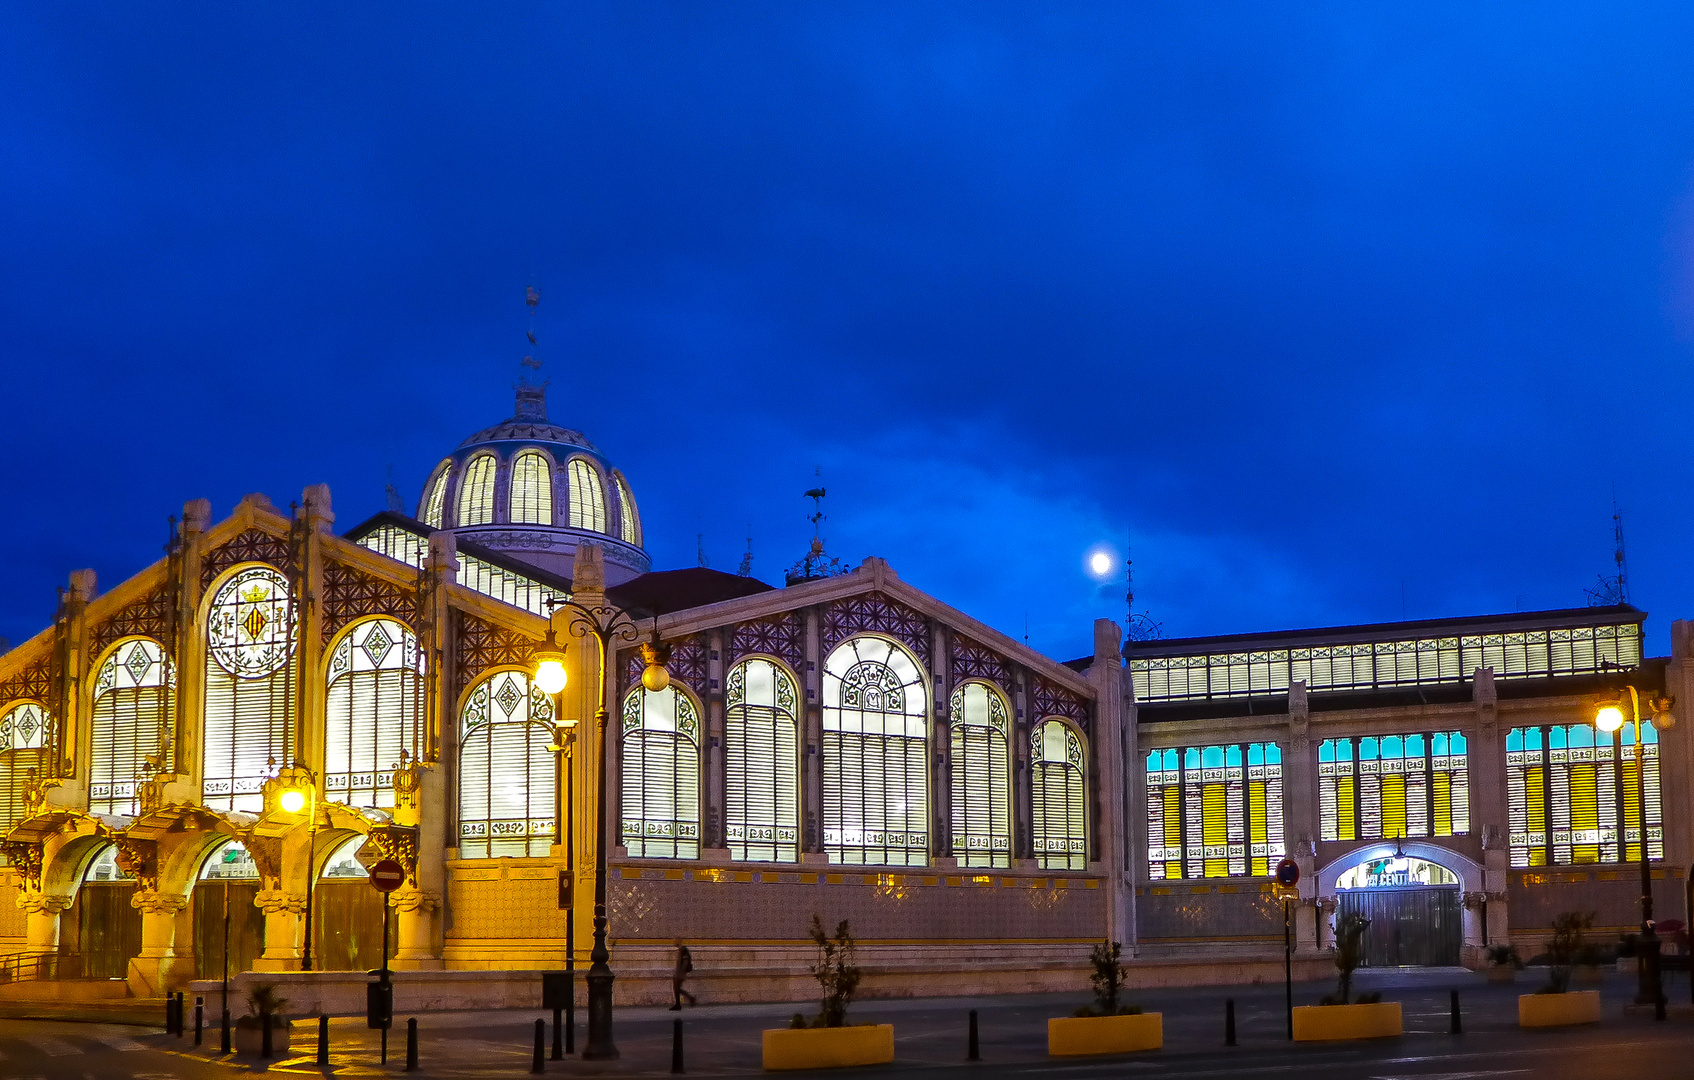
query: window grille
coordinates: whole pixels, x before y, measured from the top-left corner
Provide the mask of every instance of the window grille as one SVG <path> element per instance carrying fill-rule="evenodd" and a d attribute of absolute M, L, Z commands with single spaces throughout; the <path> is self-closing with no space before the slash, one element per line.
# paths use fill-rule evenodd
<path fill-rule="evenodd" d="M 1319 749 L 1320 839 L 1327 840 L 1395 839 L 1400 837 L 1465 835 L 1469 833 L 1467 743 L 1464 734 L 1455 731 L 1347 739 L 1324 740 Z"/>
<path fill-rule="evenodd" d="M 699 858 L 700 778 L 699 718 L 692 699 L 673 686 L 657 694 L 638 687 L 626 697 L 623 708 L 621 749 L 622 787 L 621 841 L 631 857 L 666 858 Z"/>
<path fill-rule="evenodd" d="M 1042 869 L 1085 870 L 1088 861 L 1086 809 L 1086 771 L 1082 742 L 1074 729 L 1056 718 L 1039 723 L 1032 733 L 1032 824 L 1034 856 Z"/>
<path fill-rule="evenodd" d="M 1658 735 L 1650 722 L 1642 721 L 1642 760 L 1637 757 L 1632 724 L 1610 735 L 1585 724 L 1511 729 L 1507 736 L 1508 838 L 1510 864 L 1515 867 L 1593 863 L 1639 862 L 1641 851 L 1641 763 L 1645 764 L 1649 858 L 1664 858 Z M 1620 851 L 1619 822 L 1624 823 Z"/>
<path fill-rule="evenodd" d="M 384 524 L 356 541 L 363 547 L 417 568 L 422 568 L 428 553 L 428 540 L 406 529 Z"/>
<path fill-rule="evenodd" d="M 451 468 L 451 460 L 447 459 L 440 464 L 428 486 L 421 516 L 423 523 L 435 529 L 442 529 L 445 504 L 445 496 Z"/>
<path fill-rule="evenodd" d="M 1282 751 L 1277 743 L 1252 743 L 1152 750 L 1146 760 L 1149 878 L 1164 879 L 1235 876 L 1267 876 L 1284 854 Z"/>
<path fill-rule="evenodd" d="M 27 701 L 14 704 L 0 717 L 0 836 L 24 820 L 26 789 L 32 778 L 44 777 L 55 733 L 55 721 L 41 704 Z"/>
<path fill-rule="evenodd" d="M 556 758 L 548 747 L 555 744 L 553 702 L 520 671 L 497 671 L 477 684 L 467 699 L 461 718 L 462 741 L 459 764 L 459 844 L 461 857 L 546 856 L 557 835 Z"/>
<path fill-rule="evenodd" d="M 94 685 L 90 735 L 89 810 L 94 813 L 133 816 L 138 812 L 137 785 L 151 772 L 173 772 L 174 698 L 176 680 L 174 667 L 157 641 L 131 638 L 112 649 L 98 669 Z"/>
<path fill-rule="evenodd" d="M 262 785 L 273 766 L 290 764 L 294 753 L 292 738 L 295 687 L 296 611 L 287 579 L 270 567 L 252 566 L 237 571 L 216 592 L 208 611 L 204 730 L 202 748 L 204 805 L 217 810 L 262 811 Z"/>
<path fill-rule="evenodd" d="M 488 524 L 494 521 L 494 499 L 496 460 L 492 454 L 479 454 L 470 460 L 461 479 L 458 500 L 457 526 Z"/>
<path fill-rule="evenodd" d="M 883 638 L 859 637 L 838 645 L 826 661 L 823 679 L 822 756 L 823 847 L 831 862 L 857 864 L 925 865 L 928 851 L 928 694 L 918 664 L 907 650 Z"/>
<path fill-rule="evenodd" d="M 632 493 L 626 480 L 621 472 L 614 470 L 612 474 L 618 494 L 620 517 L 620 536 L 625 542 L 639 547 L 641 543 L 641 532 L 638 512 Z"/>
<path fill-rule="evenodd" d="M 414 634 L 397 620 L 378 618 L 357 623 L 343 635 L 331 652 L 326 693 L 324 799 L 364 807 L 393 807 L 392 769 L 399 763 L 402 750 L 415 757 L 422 746 L 422 710 L 423 656 Z"/>
<path fill-rule="evenodd" d="M 571 458 L 569 465 L 570 491 L 570 526 L 602 533 L 606 532 L 606 507 L 602 485 L 598 471 L 584 457 Z"/>
<path fill-rule="evenodd" d="M 510 485 L 509 520 L 514 523 L 553 525 L 552 488 L 551 468 L 547 459 L 540 451 L 528 450 L 519 453 L 514 460 Z"/>
<path fill-rule="evenodd" d="M 790 862 L 798 861 L 798 697 L 794 681 L 783 667 L 756 656 L 738 663 L 726 678 L 725 753 L 726 778 L 725 837 L 732 858 L 740 860 Z"/>
<path fill-rule="evenodd" d="M 951 785 L 952 791 L 952 853 L 963 867 L 1010 867 L 1011 846 L 1009 710 L 1000 692 L 987 684 L 973 681 L 957 686 L 950 700 Z"/>
<path fill-rule="evenodd" d="M 548 602 L 553 599 L 569 599 L 567 594 L 522 575 L 495 565 L 461 550 L 457 555 L 459 566 L 456 579 L 459 584 L 487 596 L 538 615 L 548 616 L 552 609 Z M 419 568 L 423 566 L 428 550 L 428 540 L 401 528 L 385 524 L 358 540 L 361 546 Z"/>

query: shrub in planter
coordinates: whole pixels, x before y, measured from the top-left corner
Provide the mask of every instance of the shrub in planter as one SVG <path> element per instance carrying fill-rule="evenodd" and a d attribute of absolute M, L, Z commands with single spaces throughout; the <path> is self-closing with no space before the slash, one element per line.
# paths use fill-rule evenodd
<path fill-rule="evenodd" d="M 840 1067 L 885 1063 L 893 1060 L 893 1025 L 845 1025 L 847 1010 L 862 977 L 862 970 L 853 964 L 855 945 L 847 919 L 838 924 L 833 935 L 826 933 L 820 917 L 814 913 L 810 935 L 819 952 L 811 970 L 822 991 L 820 1012 L 811 1022 L 801 1013 L 794 1014 L 789 1029 L 766 1029 L 762 1034 L 763 1067 L 768 1070 Z"/>
<path fill-rule="evenodd" d="M 1486 951 L 1488 966 L 1486 971 L 1489 982 L 1515 982 L 1517 971 L 1524 966 L 1513 945 L 1505 944 L 1489 946 Z"/>
<path fill-rule="evenodd" d="M 1162 1047 L 1162 1014 L 1143 1014 L 1140 1005 L 1122 1002 L 1127 973 L 1121 961 L 1121 943 L 1104 940 L 1091 950 L 1093 1002 L 1080 1008 L 1073 1017 L 1049 1019 L 1049 1055 L 1061 1056 L 1128 1052 Z"/>
<path fill-rule="evenodd" d="M 1585 952 L 1584 934 L 1592 927 L 1595 912 L 1572 912 L 1561 913 L 1553 922 L 1553 934 L 1548 946 L 1546 956 L 1549 966 L 1548 983 L 1536 993 L 1559 994 L 1568 991 L 1573 966 Z"/>
<path fill-rule="evenodd" d="M 1293 1011 L 1295 1041 L 1320 1041 L 1371 1038 L 1402 1034 L 1402 1011 L 1399 1003 L 1382 1003 L 1380 993 L 1374 992 L 1359 995 L 1356 1002 L 1350 1002 L 1353 974 L 1362 959 L 1362 937 L 1370 922 L 1352 912 L 1339 921 L 1336 931 L 1335 962 L 1338 972 L 1338 993 L 1325 996 L 1317 1006 L 1296 1007 Z"/>
<path fill-rule="evenodd" d="M 267 1022 L 271 1029 L 273 1056 L 282 1056 L 289 1050 L 292 1025 L 283 1013 L 287 1000 L 276 995 L 274 986 L 269 984 L 254 985 L 248 995 L 249 1014 L 236 1018 L 233 1033 L 234 1045 L 237 1052 L 256 1055 L 262 1053 L 264 1028 Z"/>

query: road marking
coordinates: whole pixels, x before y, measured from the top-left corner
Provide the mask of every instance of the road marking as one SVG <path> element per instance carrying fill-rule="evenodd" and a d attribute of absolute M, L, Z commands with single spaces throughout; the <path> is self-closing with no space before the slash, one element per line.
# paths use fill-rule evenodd
<path fill-rule="evenodd" d="M 46 1037 L 26 1038 L 24 1041 L 45 1053 L 55 1057 L 81 1053 L 80 1048 L 60 1040 Z"/>
<path fill-rule="evenodd" d="M 113 1049 L 121 1051 L 133 1051 L 145 1049 L 143 1045 L 123 1035 L 95 1036 L 95 1038 L 100 1042 Z"/>
<path fill-rule="evenodd" d="M 1496 1070 L 1407 1075 L 1397 1076 L 1373 1076 L 1369 1080 L 1472 1080 L 1476 1078 L 1502 1076 L 1528 1072 L 1526 1068 L 1525 1069 Z"/>

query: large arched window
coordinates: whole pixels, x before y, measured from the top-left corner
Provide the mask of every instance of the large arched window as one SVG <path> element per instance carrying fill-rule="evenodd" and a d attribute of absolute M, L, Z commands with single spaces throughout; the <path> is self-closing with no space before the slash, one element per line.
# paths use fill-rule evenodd
<path fill-rule="evenodd" d="M 471 459 L 464 470 L 458 493 L 458 511 L 456 525 L 461 526 L 488 524 L 494 521 L 494 500 L 496 461 L 492 454 L 479 454 Z"/>
<path fill-rule="evenodd" d="M 691 698 L 673 686 L 657 694 L 638 688 L 629 694 L 623 707 L 621 757 L 623 784 L 621 838 L 631 857 L 699 858 L 700 781 L 699 718 Z"/>
<path fill-rule="evenodd" d="M 640 522 L 636 505 L 628 484 L 621 472 L 614 470 L 612 475 L 618 494 L 620 534 L 622 540 L 636 546 L 640 546 L 641 542 Z"/>
<path fill-rule="evenodd" d="M 956 688 L 951 699 L 952 852 L 961 866 L 1009 868 L 1011 855 L 1010 767 L 1010 723 L 1008 706 L 998 690 L 984 683 L 971 681 Z"/>
<path fill-rule="evenodd" d="M 763 658 L 748 658 L 734 667 L 726 680 L 725 751 L 726 774 L 725 839 L 732 858 L 739 860 L 793 862 L 798 860 L 798 697 L 794 680 L 783 667 Z"/>
<path fill-rule="evenodd" d="M 269 566 L 248 566 L 238 570 L 217 589 L 208 608 L 204 731 L 202 747 L 204 804 L 216 810 L 262 811 L 262 786 L 272 764 L 288 765 L 294 756 L 293 723 L 295 693 L 296 610 L 287 579 Z"/>
<path fill-rule="evenodd" d="M 33 778 L 44 776 L 54 741 L 54 721 L 43 705 L 32 701 L 13 703 L 0 717 L 0 836 L 23 820 L 25 790 Z"/>
<path fill-rule="evenodd" d="M 831 862 L 858 864 L 923 865 L 928 861 L 928 694 L 917 661 L 904 648 L 883 638 L 864 637 L 847 641 L 832 652 L 825 665 L 823 684 L 822 787 L 823 846 Z"/>
<path fill-rule="evenodd" d="M 1645 719 L 1641 725 L 1642 750 L 1638 756 L 1633 725 L 1627 724 L 1616 733 L 1599 732 L 1589 724 L 1512 728 L 1506 739 L 1509 859 L 1512 867 L 1597 863 L 1638 862 L 1641 856 L 1642 781 L 1645 777 L 1648 855 L 1653 861 L 1664 857 L 1658 731 Z"/>
<path fill-rule="evenodd" d="M 131 639 L 119 643 L 98 667 L 94 686 L 90 744 L 89 807 L 91 812 L 132 816 L 138 811 L 136 786 L 152 772 L 173 772 L 173 760 L 175 668 L 158 643 L 150 639 Z"/>
<path fill-rule="evenodd" d="M 552 482 L 550 465 L 544 454 L 534 450 L 524 450 L 514 457 L 510 485 L 509 520 L 514 523 L 540 524 L 553 525 Z"/>
<path fill-rule="evenodd" d="M 1082 741 L 1074 729 L 1058 719 L 1048 719 L 1038 724 L 1032 734 L 1032 825 L 1034 854 L 1041 869 L 1085 870 L 1087 862 L 1085 763 Z"/>
<path fill-rule="evenodd" d="M 393 619 L 379 618 L 357 623 L 342 635 L 330 654 L 326 695 L 324 786 L 326 800 L 367 807 L 393 807 L 392 770 L 404 752 L 416 757 L 422 744 L 422 686 L 423 658 L 416 638 L 407 627 Z"/>
<path fill-rule="evenodd" d="M 602 484 L 598 471 L 585 458 L 572 458 L 569 464 L 570 496 L 570 527 L 602 532 L 606 532 L 606 507 Z"/>
<path fill-rule="evenodd" d="M 451 467 L 451 459 L 442 461 L 427 486 L 422 506 L 422 522 L 432 528 L 438 529 L 443 526 L 446 493 Z"/>
<path fill-rule="evenodd" d="M 498 671 L 477 684 L 466 701 L 461 717 L 462 740 L 459 765 L 459 841 L 461 857 L 545 856 L 557 837 L 556 758 L 548 747 L 555 744 L 553 703 L 522 671 Z"/>

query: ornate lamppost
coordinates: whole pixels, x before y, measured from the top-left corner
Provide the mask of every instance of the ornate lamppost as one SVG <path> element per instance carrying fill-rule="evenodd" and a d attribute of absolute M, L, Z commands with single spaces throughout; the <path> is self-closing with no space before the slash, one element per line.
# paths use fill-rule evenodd
<path fill-rule="evenodd" d="M 293 767 L 282 771 L 276 780 L 284 785 L 277 796 L 277 806 L 287 814 L 300 814 L 310 808 L 307 859 L 307 879 L 304 918 L 302 963 L 301 971 L 313 971 L 312 947 L 314 886 L 317 875 L 315 861 L 315 837 L 318 815 L 317 778 L 313 772 L 297 761 Z"/>
<path fill-rule="evenodd" d="M 592 637 L 598 648 L 598 692 L 595 700 L 596 760 L 596 829 L 594 846 L 596 869 L 591 966 L 585 978 L 588 986 L 588 1038 L 581 1057 L 586 1060 L 607 1060 L 619 1057 L 612 1033 L 612 995 L 614 979 L 606 943 L 607 819 L 607 736 L 606 679 L 614 644 L 635 644 L 641 635 L 632 615 L 610 604 L 583 605 L 575 601 L 554 599 L 548 641 L 534 657 L 536 685 L 546 694 L 558 694 L 566 686 L 565 653 L 568 646 L 559 642 L 557 628 L 564 625 L 569 637 Z M 645 665 L 641 682 L 649 692 L 660 692 L 669 687 L 668 648 L 659 644 L 655 617 L 653 641 L 640 643 Z"/>
<path fill-rule="evenodd" d="M 1656 933 L 1654 920 L 1646 788 L 1646 757 L 1641 735 L 1643 701 L 1636 687 L 1628 683 L 1612 697 L 1601 699 L 1594 720 L 1597 729 L 1611 736 L 1627 723 L 1632 723 L 1636 760 L 1639 815 L 1642 928 L 1637 948 L 1640 956 L 1637 1004 L 1653 1004 L 1657 1019 L 1664 1019 L 1660 961 L 1661 943 Z M 1660 729 L 1669 729 L 1675 722 L 1670 712 L 1675 700 L 1670 696 L 1649 697 L 1645 703 L 1650 719 L 1657 719 Z M 1601 666 L 1629 670 L 1611 664 Z"/>

